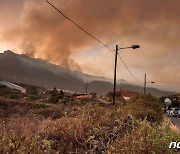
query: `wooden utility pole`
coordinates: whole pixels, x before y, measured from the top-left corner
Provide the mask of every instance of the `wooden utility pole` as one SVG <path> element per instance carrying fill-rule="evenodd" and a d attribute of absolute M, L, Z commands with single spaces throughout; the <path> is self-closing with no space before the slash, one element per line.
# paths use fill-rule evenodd
<path fill-rule="evenodd" d="M 117 61 L 118 49 L 118 45 L 116 45 L 116 50 L 115 57 L 115 61 L 114 74 L 114 85 L 113 98 L 113 105 L 115 105 L 116 89 L 116 75 Z"/>
<path fill-rule="evenodd" d="M 145 73 L 144 84 L 144 94 L 146 94 L 146 82 L 147 84 L 146 79 L 146 75 Z"/>

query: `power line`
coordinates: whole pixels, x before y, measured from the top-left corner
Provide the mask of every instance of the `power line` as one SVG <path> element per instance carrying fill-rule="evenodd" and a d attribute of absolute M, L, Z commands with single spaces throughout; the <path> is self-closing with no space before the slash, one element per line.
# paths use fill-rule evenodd
<path fill-rule="evenodd" d="M 51 3 L 47 0 L 44 0 L 57 11 L 65 18 L 71 22 L 77 27 L 88 35 L 92 38 L 97 41 L 104 46 L 110 51 L 113 52 L 111 51 L 116 51 L 112 49 L 108 46 L 108 45 L 104 43 L 88 32 L 74 21 L 74 20 L 71 19 L 67 16 L 61 11 Z M 143 84 L 138 80 L 136 78 L 129 69 L 119 54 L 118 52 L 118 55 L 124 65 L 133 78 L 134 78 L 138 83 Z"/>
<path fill-rule="evenodd" d="M 128 67 L 118 52 L 118 55 L 120 59 L 124 65 L 127 70 L 134 79 L 135 81 L 141 84 L 144 84 L 138 80 L 133 74 Z"/>
<path fill-rule="evenodd" d="M 97 41 L 104 46 L 110 51 L 112 51 L 112 49 L 107 45 L 98 39 L 94 36 L 88 32 L 74 21 L 74 20 L 71 19 L 67 16 L 61 11 L 51 3 L 47 0 L 44 0 L 50 5 L 57 11 L 65 18 L 71 22 L 77 27 L 91 37 Z"/>

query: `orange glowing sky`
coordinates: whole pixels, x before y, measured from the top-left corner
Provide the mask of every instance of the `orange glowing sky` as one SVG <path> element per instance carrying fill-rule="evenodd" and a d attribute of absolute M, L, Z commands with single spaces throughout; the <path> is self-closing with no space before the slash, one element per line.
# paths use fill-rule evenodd
<path fill-rule="evenodd" d="M 136 78 L 143 82 L 144 78 L 144 73 L 147 73 L 148 81 L 155 81 L 159 85 L 163 85 L 169 88 L 180 89 L 180 48 L 179 44 L 180 40 L 180 20 L 179 16 L 180 12 L 180 0 L 153 0 L 149 1 L 143 0 L 118 0 L 65 0 L 60 1 L 56 0 L 50 0 L 55 5 L 71 18 L 76 21 L 89 32 L 107 44 L 112 48 L 117 44 L 122 47 L 129 46 L 133 44 L 140 44 L 141 48 L 137 50 L 123 50 L 119 52 Z M 17 53 L 24 53 L 33 57 L 38 57 L 74 70 L 77 69 L 89 74 L 113 78 L 114 53 L 110 52 L 100 44 L 88 36 L 78 29 L 71 23 L 65 19 L 53 9 L 43 0 L 0 0 L 0 52 L 10 49 Z M 124 67 L 119 59 L 118 64 L 117 75 L 119 79 L 124 79 L 131 82 L 135 82 Z"/>

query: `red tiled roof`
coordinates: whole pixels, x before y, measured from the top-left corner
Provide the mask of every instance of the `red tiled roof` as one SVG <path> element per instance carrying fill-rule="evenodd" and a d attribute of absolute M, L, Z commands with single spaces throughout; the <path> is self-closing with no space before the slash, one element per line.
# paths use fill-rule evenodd
<path fill-rule="evenodd" d="M 129 91 L 120 91 L 122 92 L 119 91 L 115 93 L 120 94 L 124 97 L 133 97 L 139 94 L 140 93 Z"/>
<path fill-rule="evenodd" d="M 77 96 L 76 99 L 92 99 L 92 95 L 80 95 L 82 96 Z"/>

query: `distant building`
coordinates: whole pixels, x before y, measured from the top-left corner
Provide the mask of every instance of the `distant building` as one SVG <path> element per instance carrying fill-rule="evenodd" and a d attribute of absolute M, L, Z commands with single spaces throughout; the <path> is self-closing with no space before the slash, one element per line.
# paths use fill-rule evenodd
<path fill-rule="evenodd" d="M 128 100 L 133 97 L 139 95 L 139 93 L 130 91 L 118 91 L 120 92 L 116 92 L 116 96 L 119 96 L 117 95 L 121 96 L 126 100 Z"/>
<path fill-rule="evenodd" d="M 20 86 L 9 82 L 3 81 L 2 82 L 1 80 L 0 85 L 3 85 L 9 87 L 9 88 L 21 91 L 22 93 L 26 93 L 26 89 Z"/>
<path fill-rule="evenodd" d="M 81 96 L 77 96 L 76 99 L 77 100 L 84 101 L 88 101 L 93 99 L 92 95 L 79 95 Z"/>

